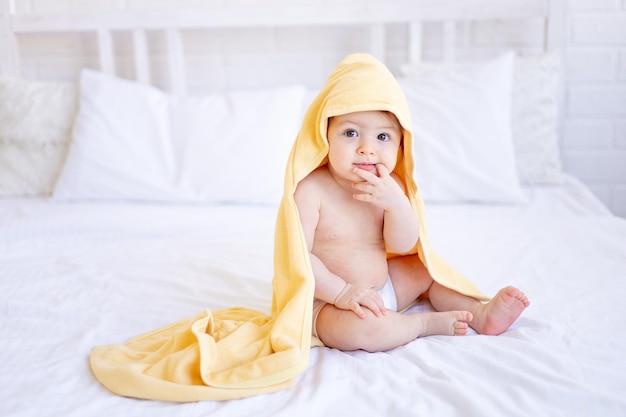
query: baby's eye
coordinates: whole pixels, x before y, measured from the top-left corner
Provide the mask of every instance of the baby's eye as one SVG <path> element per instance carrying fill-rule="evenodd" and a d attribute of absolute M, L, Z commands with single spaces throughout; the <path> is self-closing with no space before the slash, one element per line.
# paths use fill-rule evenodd
<path fill-rule="evenodd" d="M 358 135 L 358 134 L 355 130 L 349 129 L 344 132 L 344 134 L 345 136 L 350 137 L 357 137 Z"/>
<path fill-rule="evenodd" d="M 391 139 L 390 135 L 389 135 L 386 133 L 380 133 L 377 138 L 382 141 L 387 141 Z"/>

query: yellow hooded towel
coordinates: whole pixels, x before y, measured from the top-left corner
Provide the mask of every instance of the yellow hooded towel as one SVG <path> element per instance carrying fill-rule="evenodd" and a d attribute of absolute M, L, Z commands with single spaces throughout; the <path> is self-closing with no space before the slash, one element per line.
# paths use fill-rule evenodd
<path fill-rule="evenodd" d="M 314 295 L 314 279 L 307 249 L 293 195 L 298 183 L 319 166 L 325 163 L 328 150 L 326 131 L 329 117 L 358 111 L 383 110 L 393 112 L 404 129 L 404 138 L 395 171 L 404 182 L 411 205 L 420 220 L 421 234 L 414 251 L 418 253 L 434 279 L 442 285 L 481 300 L 487 300 L 476 287 L 444 262 L 430 250 L 425 227 L 423 203 L 413 177 L 412 130 L 408 106 L 404 95 L 393 76 L 384 65 L 369 55 L 355 54 L 347 57 L 334 69 L 321 91 L 309 108 L 290 154 L 286 170 L 283 195 L 276 222 L 274 256 L 273 297 L 271 316 L 244 308 L 234 308 L 213 312 L 206 310 L 197 316 L 130 339 L 126 343 L 94 347 L 91 353 L 90 364 L 94 374 L 109 390 L 119 395 L 169 401 L 227 400 L 275 391 L 290 386 L 296 376 L 306 369 L 311 346 L 322 346 L 321 342 L 311 336 L 312 307 Z"/>

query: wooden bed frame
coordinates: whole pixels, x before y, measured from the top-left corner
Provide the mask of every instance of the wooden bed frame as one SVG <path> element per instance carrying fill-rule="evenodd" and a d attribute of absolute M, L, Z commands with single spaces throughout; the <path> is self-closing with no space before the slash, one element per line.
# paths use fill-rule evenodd
<path fill-rule="evenodd" d="M 408 64 L 422 61 L 423 55 L 423 25 L 427 22 L 437 22 L 441 29 L 441 56 L 444 61 L 454 61 L 458 22 L 477 20 L 493 20 L 540 18 L 544 19 L 544 50 L 558 50 L 562 45 L 564 34 L 564 0 L 502 0 L 495 5 L 493 1 L 473 0 L 372 0 L 321 7 L 305 5 L 279 7 L 227 7 L 199 9 L 154 10 L 139 10 L 127 8 L 123 0 L 119 1 L 118 9 L 96 14 L 71 14 L 26 12 L 15 14 L 15 0 L 0 0 L 0 74 L 20 76 L 19 38 L 22 34 L 65 32 L 96 32 L 97 38 L 99 69 L 107 73 L 115 73 L 115 52 L 112 37 L 115 32 L 132 32 L 135 77 L 138 82 L 151 83 L 147 32 L 164 31 L 167 48 L 168 89 L 173 94 L 184 95 L 187 89 L 184 53 L 181 31 L 199 28 L 225 28 L 345 25 L 367 25 L 369 32 L 369 52 L 384 61 L 385 55 L 385 23 L 408 24 Z"/>

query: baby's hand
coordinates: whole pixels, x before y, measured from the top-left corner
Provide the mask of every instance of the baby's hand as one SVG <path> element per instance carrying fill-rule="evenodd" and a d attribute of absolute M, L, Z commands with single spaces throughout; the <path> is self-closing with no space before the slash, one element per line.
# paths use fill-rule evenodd
<path fill-rule="evenodd" d="M 381 316 L 386 314 L 386 309 L 382 298 L 379 293 L 371 288 L 353 286 L 352 284 L 347 284 L 344 288 L 337 296 L 333 304 L 338 308 L 345 310 L 352 310 L 359 317 L 363 319 L 366 317 L 364 312 L 362 306 L 368 308 L 377 316 Z"/>
<path fill-rule="evenodd" d="M 353 183 L 353 188 L 361 192 L 353 195 L 354 198 L 358 200 L 371 203 L 385 210 L 389 210 L 396 206 L 405 198 L 403 190 L 392 176 L 384 164 L 376 164 L 378 176 L 372 173 L 359 168 L 354 168 L 354 173 L 360 176 L 365 181 Z"/>

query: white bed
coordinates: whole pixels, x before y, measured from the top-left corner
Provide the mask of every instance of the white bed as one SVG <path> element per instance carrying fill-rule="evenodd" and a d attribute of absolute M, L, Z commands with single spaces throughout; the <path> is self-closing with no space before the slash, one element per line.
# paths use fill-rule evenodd
<path fill-rule="evenodd" d="M 201 312 L 242 305 L 269 314 L 271 302 L 272 252 L 277 200 L 246 202 L 230 195 L 210 201 L 175 194 L 170 184 L 154 191 L 171 197 L 158 202 L 149 195 L 133 201 L 128 190 L 71 198 L 81 188 L 67 180 L 64 194 L 52 189 L 53 195 L 4 196 L 0 201 L 0 414 L 8 416 L 142 416 L 347 415 L 397 416 L 412 415 L 459 416 L 625 416 L 626 359 L 626 306 L 626 221 L 611 214 L 581 182 L 561 172 L 558 181 L 520 185 L 521 201 L 427 201 L 426 205 L 431 243 L 439 254 L 476 283 L 488 295 L 509 284 L 523 288 L 532 304 L 508 331 L 500 336 L 426 337 L 385 353 L 343 352 L 326 348 L 312 348 L 309 366 L 287 390 L 230 401 L 207 401 L 180 404 L 120 397 L 108 392 L 91 374 L 87 358 L 93 346 L 118 342 Z M 464 8 L 445 1 L 445 6 L 429 8 L 454 18 L 464 13 Z M 15 20 L 16 32 L 34 30 L 36 17 Z M 238 18 L 226 12 L 232 26 L 254 25 L 252 14 Z M 322 15 L 293 13 L 292 19 L 311 26 Z M 522 0 L 511 4 L 543 4 L 547 19 L 559 10 L 554 4 Z M 411 309 L 428 310 L 428 303 L 420 303 Z M 522 14 L 534 7 L 511 7 Z M 284 24 L 283 19 L 266 17 L 273 24 Z M 484 18 L 498 17 L 496 6 Z M 216 26 L 216 20 L 207 19 L 199 23 Z M 269 180 L 278 173 L 258 175 Z M 298 127 L 291 126 L 284 131 L 286 136 Z M 304 107 L 309 96 L 300 94 Z M 418 12 L 404 13 L 409 20 Z"/>

